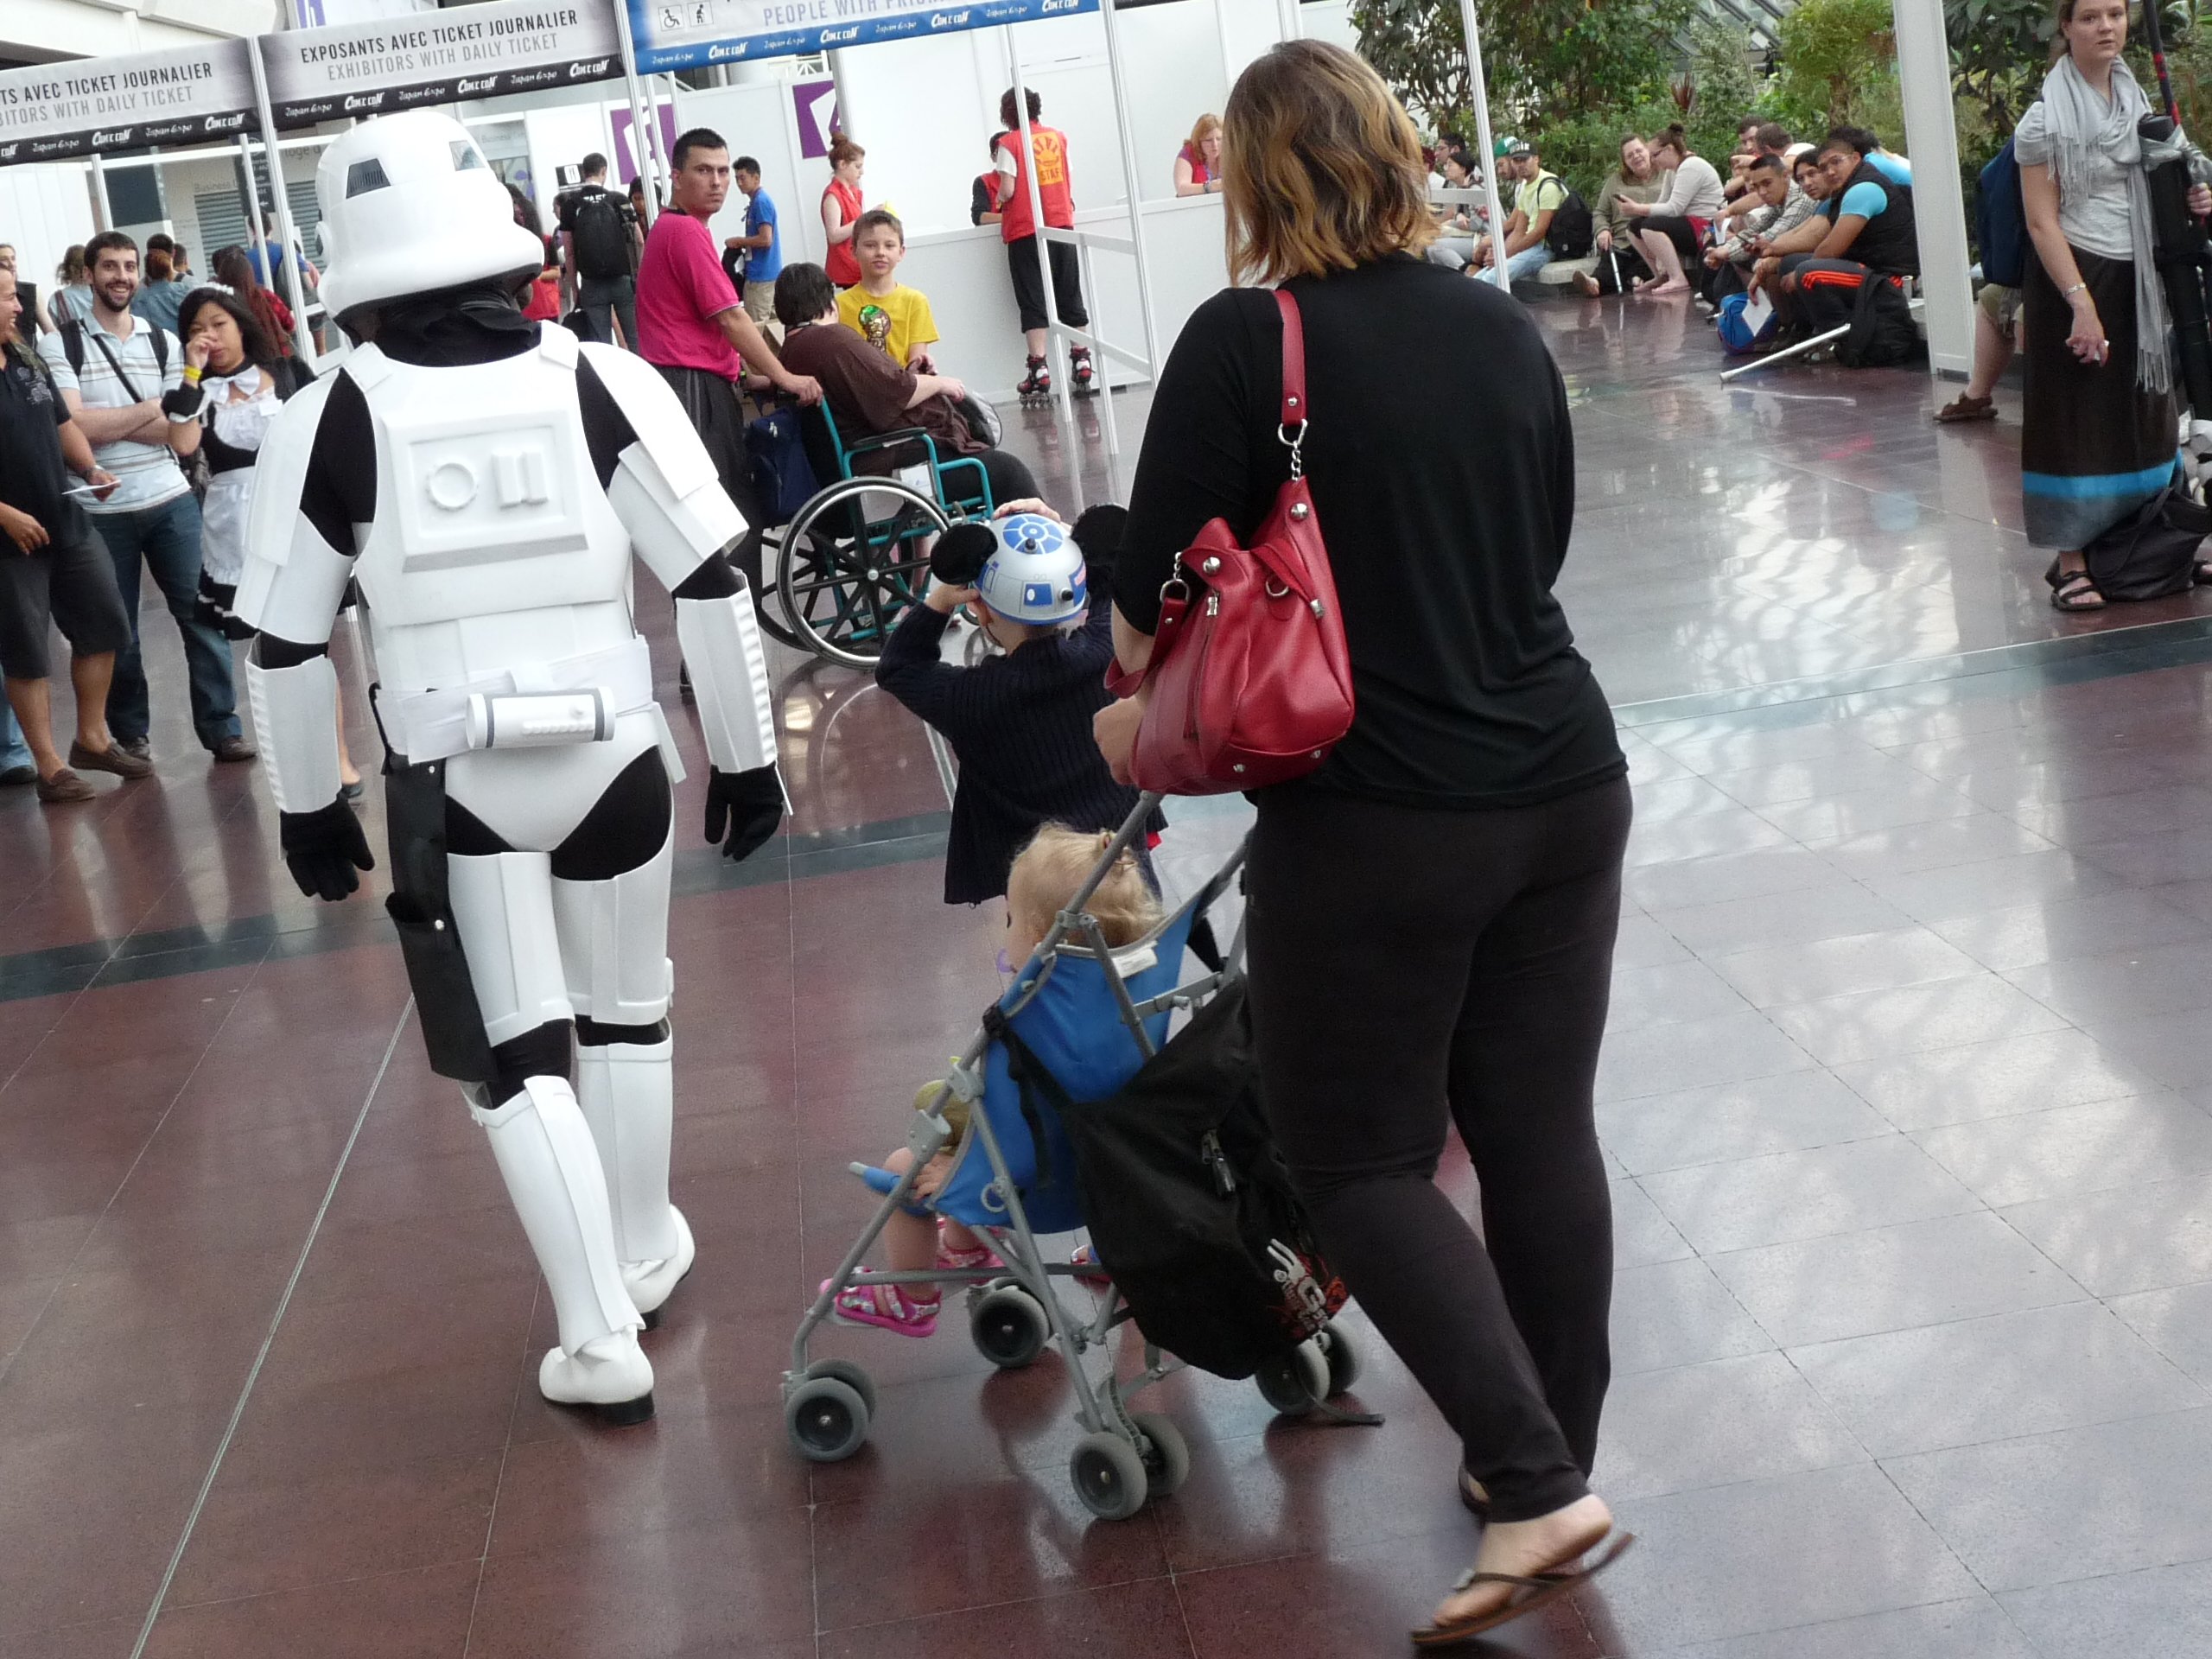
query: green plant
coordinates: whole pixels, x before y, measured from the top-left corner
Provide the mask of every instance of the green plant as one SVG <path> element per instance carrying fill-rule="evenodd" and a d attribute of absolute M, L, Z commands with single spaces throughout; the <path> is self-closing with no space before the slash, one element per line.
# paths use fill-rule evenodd
<path fill-rule="evenodd" d="M 2007 135 L 2034 97 L 2046 63 L 2054 26 L 2051 6 L 2044 0 L 1946 0 L 1945 17 L 1956 92 L 1974 102 L 1993 130 Z"/>
<path fill-rule="evenodd" d="M 1675 56 L 1674 41 L 1694 12 L 1697 0 L 1476 0 L 1494 120 L 1503 130 L 1555 124 L 1606 109 L 1632 105 L 1659 92 Z M 1363 54 L 1413 111 L 1433 127 L 1471 133 L 1471 95 L 1459 0 L 1355 0 L 1351 14 Z"/>
<path fill-rule="evenodd" d="M 1856 122 L 1870 93 L 1879 81 L 1893 77 L 1896 46 L 1890 0 L 1803 0 L 1777 27 L 1783 95 L 1805 116 L 1816 112 L 1830 124 Z"/>

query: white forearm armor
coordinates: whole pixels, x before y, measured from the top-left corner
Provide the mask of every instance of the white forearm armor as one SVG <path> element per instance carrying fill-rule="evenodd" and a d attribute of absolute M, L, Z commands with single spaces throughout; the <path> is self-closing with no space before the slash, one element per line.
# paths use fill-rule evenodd
<path fill-rule="evenodd" d="M 741 588 L 737 593 L 706 600 L 678 600 L 677 605 L 678 641 L 690 671 L 703 737 L 711 766 L 727 772 L 750 771 L 772 763 L 778 756 L 764 651 L 749 590 Z"/>
<path fill-rule="evenodd" d="M 338 684 L 334 666 L 327 655 L 319 655 L 291 666 L 271 670 L 250 660 L 246 665 L 249 700 L 261 745 L 263 768 L 276 804 L 282 812 L 300 813 L 317 811 L 339 798 L 341 783 L 337 733 Z"/>

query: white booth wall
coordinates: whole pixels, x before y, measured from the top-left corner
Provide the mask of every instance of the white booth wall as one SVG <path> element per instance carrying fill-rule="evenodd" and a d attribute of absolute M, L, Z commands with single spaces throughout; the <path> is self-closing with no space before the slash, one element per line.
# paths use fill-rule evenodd
<path fill-rule="evenodd" d="M 96 230 L 86 168 L 79 162 L 25 164 L 0 169 L 0 241 L 12 244 L 16 250 L 19 280 L 36 286 L 41 296 L 54 292 L 55 269 L 68 246 L 86 240 Z"/>

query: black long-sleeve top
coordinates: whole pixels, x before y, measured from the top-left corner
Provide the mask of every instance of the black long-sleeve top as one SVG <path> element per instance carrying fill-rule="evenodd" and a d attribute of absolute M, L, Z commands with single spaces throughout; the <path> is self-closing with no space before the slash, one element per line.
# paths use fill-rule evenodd
<path fill-rule="evenodd" d="M 956 904 L 977 903 L 1003 894 L 1013 859 L 1041 824 L 1052 821 L 1088 831 L 1118 828 L 1137 804 L 1137 791 L 1114 783 L 1092 737 L 1092 718 L 1110 699 L 1103 679 L 1111 657 L 1110 612 L 1102 592 L 1081 630 L 1033 638 L 1015 651 L 967 668 L 942 663 L 938 649 L 950 618 L 923 605 L 913 608 L 893 632 L 877 665 L 877 682 L 947 739 L 960 766 L 945 863 L 945 900 Z"/>
<path fill-rule="evenodd" d="M 1304 456 L 1317 518 L 1328 548 L 1351 652 L 1357 708 L 1354 727 L 1316 774 L 1284 788 L 1320 788 L 1388 803 L 1452 810 L 1529 804 L 1598 784 L 1625 770 L 1607 703 L 1551 590 L 1567 550 L 1574 505 L 1573 436 L 1563 382 L 1536 326 L 1506 293 L 1407 255 L 1288 285 L 1303 315 L 1311 421 Z M 1289 452 L 1279 440 L 1281 329 L 1271 291 L 1224 290 L 1195 311 L 1171 353 L 1152 404 L 1114 585 L 1116 607 L 1141 631 L 1156 630 L 1161 589 L 1179 552 L 1217 516 L 1242 538 L 1253 534 L 1289 473 Z"/>

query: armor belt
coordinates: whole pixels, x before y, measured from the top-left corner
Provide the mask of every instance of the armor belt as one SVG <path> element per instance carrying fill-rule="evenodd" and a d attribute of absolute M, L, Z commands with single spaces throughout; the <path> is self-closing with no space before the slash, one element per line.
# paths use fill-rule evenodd
<path fill-rule="evenodd" d="M 496 711 L 499 699 L 542 697 L 562 693 L 598 693 L 602 709 L 613 718 L 654 705 L 650 655 L 646 643 L 640 636 L 611 647 L 393 699 L 384 709 L 394 718 L 396 744 L 415 765 L 446 759 L 478 747 L 505 747 L 499 720 L 484 721 L 480 704 L 477 731 L 489 734 L 489 742 L 471 742 L 471 701 L 480 697 Z M 569 741 L 593 741 L 612 735 L 611 719 L 600 730 L 579 729 Z"/>

